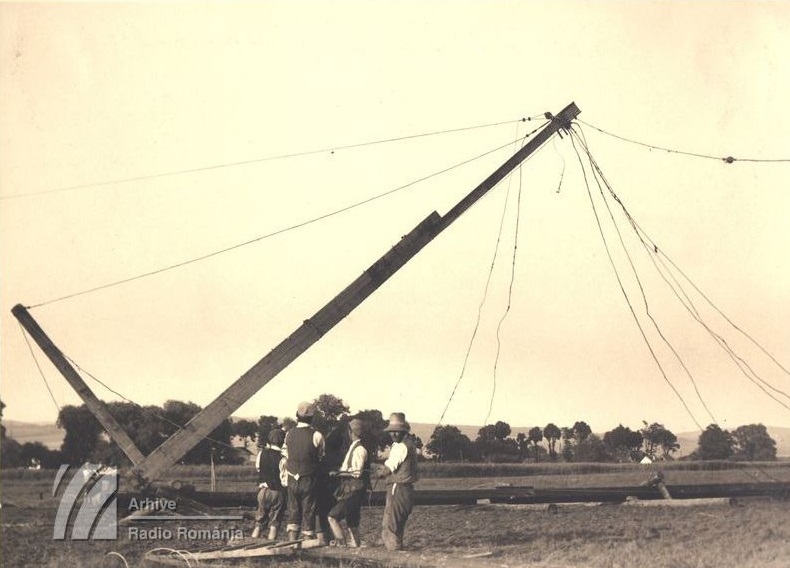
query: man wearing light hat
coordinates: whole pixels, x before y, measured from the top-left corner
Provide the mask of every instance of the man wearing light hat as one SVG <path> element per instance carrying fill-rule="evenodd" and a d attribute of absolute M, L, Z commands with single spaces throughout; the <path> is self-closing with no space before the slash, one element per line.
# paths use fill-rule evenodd
<path fill-rule="evenodd" d="M 316 538 L 315 528 L 316 506 L 316 485 L 315 480 L 320 461 L 324 459 L 325 443 L 323 435 L 311 426 L 315 411 L 315 405 L 303 401 L 298 407 L 296 415 L 297 424 L 287 432 L 283 449 L 287 456 L 286 473 L 288 477 L 287 492 L 287 503 L 288 519 L 287 528 L 289 540 L 296 540 L 300 529 L 302 538 L 311 539 Z"/>
<path fill-rule="evenodd" d="M 376 472 L 377 477 L 386 478 L 387 487 L 385 508 L 382 523 L 382 537 L 385 547 L 389 550 L 401 550 L 403 546 L 403 538 L 407 521 L 413 507 L 414 497 L 414 483 L 418 480 L 417 469 L 417 451 L 408 435 L 410 427 L 403 413 L 391 413 L 388 426 L 385 428 L 393 442 L 389 456 L 385 462 L 383 467 Z"/>
<path fill-rule="evenodd" d="M 361 545 L 359 529 L 361 507 L 364 501 L 366 491 L 369 486 L 369 470 L 368 453 L 361 441 L 364 428 L 364 422 L 356 418 L 350 421 L 348 425 L 351 438 L 351 444 L 338 471 L 329 474 L 340 478 L 340 485 L 336 494 L 337 502 L 328 514 L 328 521 L 333 533 L 335 545 L 357 547 Z M 347 541 L 340 521 L 345 518 L 349 533 L 349 537 Z"/>

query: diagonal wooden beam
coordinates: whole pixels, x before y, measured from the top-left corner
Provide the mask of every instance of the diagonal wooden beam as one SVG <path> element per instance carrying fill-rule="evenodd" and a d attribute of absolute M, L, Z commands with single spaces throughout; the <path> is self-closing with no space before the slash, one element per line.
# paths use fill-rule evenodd
<path fill-rule="evenodd" d="M 18 304 L 12 309 L 12 313 L 45 354 L 65 378 L 112 438 L 129 458 L 136 467 L 144 462 L 145 457 L 132 440 L 127 433 L 110 412 L 106 405 L 95 395 L 82 378 L 30 314 L 24 306 Z"/>
<path fill-rule="evenodd" d="M 567 129 L 580 111 L 574 103 L 570 103 L 556 116 L 546 115 L 552 120 L 541 131 L 472 191 L 444 216 L 432 213 L 360 276 L 236 381 L 199 413 L 155 450 L 138 465 L 138 473 L 145 479 L 154 480 L 212 431 L 253 395 L 367 298 L 423 248 L 560 129 Z"/>

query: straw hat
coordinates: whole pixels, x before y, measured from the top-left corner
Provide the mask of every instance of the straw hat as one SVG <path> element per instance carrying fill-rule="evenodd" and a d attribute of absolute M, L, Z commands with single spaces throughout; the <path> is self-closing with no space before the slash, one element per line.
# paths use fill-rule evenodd
<path fill-rule="evenodd" d="M 388 432 L 410 432 L 410 427 L 408 423 L 405 418 L 405 414 L 403 413 L 395 412 L 390 415 L 389 422 L 388 426 L 384 430 Z"/>

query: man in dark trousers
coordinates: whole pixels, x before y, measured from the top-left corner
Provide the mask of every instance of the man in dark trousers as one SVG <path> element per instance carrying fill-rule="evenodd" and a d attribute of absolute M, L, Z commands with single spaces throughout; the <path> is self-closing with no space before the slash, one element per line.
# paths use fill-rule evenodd
<path fill-rule="evenodd" d="M 340 483 L 336 494 L 337 502 L 328 515 L 328 521 L 334 536 L 334 542 L 336 546 L 342 546 L 361 547 L 359 528 L 361 507 L 365 499 L 366 492 L 369 487 L 369 468 L 368 453 L 361 441 L 365 424 L 359 419 L 352 419 L 349 423 L 348 427 L 351 440 L 351 444 L 338 470 L 329 473 L 335 477 L 339 478 Z M 350 538 L 346 539 L 341 523 L 345 518 Z"/>
<path fill-rule="evenodd" d="M 407 521 L 413 507 L 414 497 L 414 483 L 418 480 L 417 469 L 417 451 L 408 435 L 410 427 L 403 413 L 391 413 L 388 426 L 385 428 L 393 442 L 389 456 L 382 467 L 376 472 L 376 476 L 386 480 L 386 500 L 384 514 L 382 521 L 382 537 L 385 547 L 391 551 L 403 549 L 403 538 Z"/>
<path fill-rule="evenodd" d="M 297 540 L 300 528 L 302 538 L 315 540 L 316 500 L 316 474 L 325 452 L 325 443 L 323 435 L 311 426 L 315 411 L 314 405 L 304 402 L 299 404 L 296 416 L 298 424 L 286 433 L 284 451 L 287 457 L 286 466 L 287 482 L 288 540 Z"/>
<path fill-rule="evenodd" d="M 268 527 L 268 539 L 273 541 L 277 538 L 281 522 L 285 511 L 286 501 L 286 491 L 284 484 L 286 459 L 281 449 L 285 438 L 285 432 L 278 428 L 269 432 L 266 446 L 258 455 L 256 460 L 259 488 L 257 497 L 258 507 L 255 519 L 256 524 L 250 537 L 257 538 Z"/>

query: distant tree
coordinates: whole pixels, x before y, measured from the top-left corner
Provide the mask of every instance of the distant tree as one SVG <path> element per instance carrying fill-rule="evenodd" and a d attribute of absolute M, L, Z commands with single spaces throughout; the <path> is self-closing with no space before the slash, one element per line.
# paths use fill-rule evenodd
<path fill-rule="evenodd" d="M 107 405 L 110 412 L 135 443 L 142 453 L 147 455 L 157 448 L 170 436 L 183 427 L 202 409 L 192 402 L 169 400 L 162 406 L 142 406 L 127 402 L 112 402 Z M 66 430 L 61 450 L 61 460 L 75 465 L 90 461 L 118 466 L 132 463 L 113 439 L 103 439 L 104 429 L 86 405 L 62 407 L 58 417 L 58 426 Z M 230 444 L 232 425 L 231 420 L 227 419 L 186 454 L 180 461 L 189 464 L 209 463 L 212 455 L 216 463 L 234 463 L 238 461 L 238 454 Z"/>
<path fill-rule="evenodd" d="M 245 446 L 246 446 L 248 442 L 255 442 L 258 434 L 258 424 L 254 421 L 243 419 L 232 421 L 231 428 L 231 435 L 241 438 Z"/>
<path fill-rule="evenodd" d="M 488 444 L 492 443 L 496 438 L 494 425 L 490 424 L 482 427 L 478 430 L 478 434 L 475 442 L 479 445 L 484 447 Z"/>
<path fill-rule="evenodd" d="M 263 415 L 259 417 L 257 424 L 256 437 L 258 447 L 263 447 L 267 444 L 268 434 L 279 426 L 279 421 L 277 417 L 268 415 Z"/>
<path fill-rule="evenodd" d="M 574 448 L 574 461 L 579 462 L 607 462 L 612 460 L 603 441 L 597 435 L 591 434 L 579 441 L 578 441 Z"/>
<path fill-rule="evenodd" d="M 639 458 L 637 457 L 643 442 L 642 433 L 633 431 L 621 424 L 612 430 L 605 433 L 603 440 L 605 447 L 615 460 L 619 462 L 630 461 L 634 461 Z"/>
<path fill-rule="evenodd" d="M 24 465 L 22 457 L 21 446 L 15 439 L 7 436 L 0 438 L 0 466 L 5 469 L 20 467 Z"/>
<path fill-rule="evenodd" d="M 494 437 L 496 440 L 503 441 L 509 437 L 512 431 L 510 426 L 508 423 L 501 421 L 497 421 L 494 425 Z"/>
<path fill-rule="evenodd" d="M 772 461 L 776 459 L 776 442 L 768 433 L 766 427 L 762 424 L 751 424 L 738 427 L 732 434 L 734 442 L 734 457 L 739 460 L 754 461 Z"/>
<path fill-rule="evenodd" d="M 57 426 L 66 430 L 61 447 L 61 452 L 65 461 L 73 465 L 80 465 L 89 460 L 99 441 L 103 428 L 90 410 L 84 404 L 79 406 L 68 405 L 61 408 L 57 420 Z"/>
<path fill-rule="evenodd" d="M 51 469 L 59 467 L 61 460 L 60 452 L 51 450 L 40 442 L 26 442 L 21 447 L 20 453 L 22 464 L 26 466 L 32 466 L 37 464 L 44 469 Z"/>
<path fill-rule="evenodd" d="M 531 442 L 533 446 L 533 456 L 537 462 L 538 459 L 538 444 L 542 442 L 543 438 L 544 438 L 542 428 L 535 426 L 529 430 L 527 438 L 528 442 Z"/>
<path fill-rule="evenodd" d="M 23 461 L 21 449 L 21 445 L 14 439 L 7 436 L 5 426 L 2 426 L 2 413 L 6 406 L 0 399 L 0 467 L 5 468 L 13 468 L 23 465 Z"/>
<path fill-rule="evenodd" d="M 436 455 L 439 461 L 469 461 L 472 444 L 468 437 L 462 433 L 457 427 L 449 425 L 444 426 L 436 426 L 426 447 L 429 452 Z"/>
<path fill-rule="evenodd" d="M 518 446 L 516 440 L 512 439 L 508 437 L 512 430 L 508 423 L 502 421 L 498 421 L 494 424 L 487 425 L 479 429 L 478 436 L 473 445 L 476 450 L 485 461 L 494 462 L 512 462 L 518 460 Z"/>
<path fill-rule="evenodd" d="M 725 430 L 723 430 L 716 424 L 710 424 L 700 435 L 698 441 L 698 447 L 696 453 L 697 458 L 703 460 L 725 460 L 731 458 L 733 454 L 734 444 L 734 440 L 731 434 Z"/>
<path fill-rule="evenodd" d="M 477 441 L 484 443 L 489 443 L 496 440 L 501 441 L 506 439 L 511 434 L 511 426 L 507 423 L 502 421 L 498 421 L 494 424 L 486 425 L 479 429 L 478 434 Z"/>
<path fill-rule="evenodd" d="M 296 426 L 296 420 L 290 416 L 286 416 L 281 421 L 280 426 L 286 433 L 292 428 Z"/>
<path fill-rule="evenodd" d="M 166 438 L 166 432 L 174 431 L 172 427 L 168 427 L 164 418 L 162 408 L 152 405 L 144 407 L 131 402 L 113 402 L 108 404 L 109 411 L 128 434 L 142 453 L 147 455 L 163 443 Z M 109 439 L 108 441 L 100 440 L 91 455 L 91 461 L 115 466 L 130 465 L 131 462 L 114 440 Z"/>
<path fill-rule="evenodd" d="M 472 460 L 477 461 L 478 457 L 484 461 L 490 463 L 514 463 L 519 461 L 519 457 L 518 446 L 516 440 L 511 438 L 506 438 L 502 440 L 495 439 L 489 442 L 482 440 L 477 440 L 471 445 L 475 455 Z"/>
<path fill-rule="evenodd" d="M 313 419 L 312 426 L 323 433 L 326 436 L 337 426 L 342 418 L 348 418 L 349 407 L 343 400 L 336 396 L 331 394 L 322 394 L 313 401 L 316 411 L 315 417 Z"/>
<path fill-rule="evenodd" d="M 226 419 L 206 437 L 184 455 L 180 461 L 186 464 L 208 464 L 213 459 L 215 463 L 239 463 L 238 454 L 230 444 L 232 425 L 230 420 Z M 164 426 L 168 436 L 190 421 L 197 413 L 201 411 L 201 407 L 195 403 L 172 400 L 167 400 L 163 406 L 162 415 L 165 420 Z"/>
<path fill-rule="evenodd" d="M 516 439 L 516 443 L 519 457 L 522 461 L 528 457 L 530 448 L 528 439 L 526 434 L 522 432 L 518 432 Z"/>
<path fill-rule="evenodd" d="M 559 427 L 552 423 L 548 423 L 543 429 L 543 437 L 547 440 L 549 448 L 549 456 L 552 460 L 556 460 L 557 455 L 556 448 L 556 442 L 561 438 L 562 432 Z"/>
<path fill-rule="evenodd" d="M 576 435 L 574 429 L 571 427 L 561 427 L 562 451 L 562 457 L 564 461 L 569 462 L 574 461 L 574 448 Z"/>
<path fill-rule="evenodd" d="M 573 424 L 573 429 L 575 440 L 582 441 L 588 438 L 592 433 L 591 427 L 587 423 L 583 421 L 578 421 Z"/>
<path fill-rule="evenodd" d="M 670 454 L 678 450 L 680 446 L 677 442 L 677 437 L 662 424 L 656 423 L 648 425 L 647 421 L 643 421 L 644 426 L 640 431 L 643 437 L 644 451 L 647 456 L 654 460 L 658 457 L 657 453 L 660 448 L 661 452 L 661 457 L 666 458 L 670 457 Z"/>
<path fill-rule="evenodd" d="M 362 443 L 371 455 L 374 458 L 378 451 L 383 450 L 391 443 L 389 435 L 384 430 L 388 424 L 388 420 L 384 419 L 381 411 L 374 409 L 367 409 L 356 413 L 351 417 L 362 420 L 365 424 L 365 429 L 362 438 Z"/>
<path fill-rule="evenodd" d="M 122 450 L 112 441 L 101 437 L 91 454 L 89 461 L 93 463 L 103 464 L 117 466 L 126 463 L 132 463 L 123 454 Z"/>

